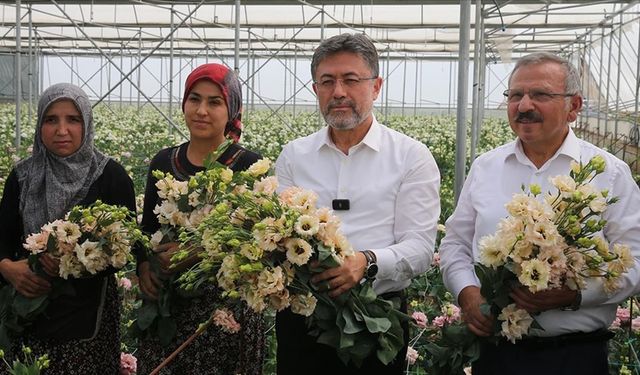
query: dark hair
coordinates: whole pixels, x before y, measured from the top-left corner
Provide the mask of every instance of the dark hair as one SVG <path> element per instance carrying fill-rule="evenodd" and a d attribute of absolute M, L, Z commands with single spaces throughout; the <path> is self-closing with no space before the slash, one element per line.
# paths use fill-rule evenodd
<path fill-rule="evenodd" d="M 379 57 L 376 48 L 370 39 L 364 34 L 353 34 L 346 33 L 334 36 L 321 42 L 319 46 L 315 49 L 312 59 L 311 66 L 311 71 L 312 79 L 315 79 L 315 75 L 318 65 L 327 57 L 340 52 L 350 52 L 361 56 L 370 69 L 373 77 L 379 77 L 379 65 L 378 61 Z"/>

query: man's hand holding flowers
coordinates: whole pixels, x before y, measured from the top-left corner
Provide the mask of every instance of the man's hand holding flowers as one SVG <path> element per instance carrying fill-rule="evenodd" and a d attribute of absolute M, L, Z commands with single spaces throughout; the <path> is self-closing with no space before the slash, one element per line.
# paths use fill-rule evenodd
<path fill-rule="evenodd" d="M 468 286 L 461 291 L 459 295 L 459 304 L 462 310 L 462 316 L 468 327 L 471 332 L 478 336 L 488 337 L 494 334 L 494 318 L 490 313 L 486 314 L 482 311 L 481 306 L 486 304 L 486 299 L 481 295 L 480 288 L 476 286 Z"/>
<path fill-rule="evenodd" d="M 319 286 L 325 285 L 330 297 L 334 298 L 348 291 L 355 286 L 360 283 L 364 276 L 365 270 L 367 263 L 366 258 L 362 252 L 355 252 L 354 256 L 349 256 L 345 257 L 343 262 L 340 266 L 328 269 L 311 277 L 311 282 Z"/>
<path fill-rule="evenodd" d="M 532 292 L 526 287 L 521 286 L 513 289 L 509 295 L 517 305 L 517 307 L 525 310 L 530 313 L 537 313 L 549 310 L 565 308 L 566 307 L 571 306 L 576 299 L 579 292 L 576 290 L 572 290 L 565 285 L 561 288 L 556 288 L 538 291 L 534 293 Z"/>
<path fill-rule="evenodd" d="M 49 293 L 51 289 L 51 285 L 49 281 L 33 272 L 29 266 L 27 260 L 12 261 L 7 258 L 0 263 L 0 272 L 5 279 L 15 288 L 18 293 L 28 298 L 35 298 Z"/>

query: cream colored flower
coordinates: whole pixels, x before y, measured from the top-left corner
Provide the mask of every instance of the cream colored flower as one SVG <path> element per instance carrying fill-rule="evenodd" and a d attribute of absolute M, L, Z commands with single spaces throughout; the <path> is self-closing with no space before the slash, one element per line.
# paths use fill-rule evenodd
<path fill-rule="evenodd" d="M 74 251 L 79 261 L 86 269 L 89 273 L 94 274 L 103 270 L 108 266 L 108 259 L 106 255 L 99 246 L 99 242 L 85 241 L 80 245 L 76 245 Z"/>
<path fill-rule="evenodd" d="M 290 303 L 289 292 L 286 288 L 278 293 L 270 294 L 269 297 L 269 305 L 277 311 L 281 311 L 288 307 L 289 307 Z"/>
<path fill-rule="evenodd" d="M 318 217 L 311 215 L 302 215 L 298 217 L 298 218 L 294 226 L 295 231 L 298 235 L 303 236 L 313 236 L 318 232 L 320 223 Z"/>
<path fill-rule="evenodd" d="M 271 166 L 271 162 L 268 158 L 264 158 L 259 160 L 250 166 L 247 170 L 248 173 L 253 176 L 256 177 L 266 174 L 269 170 Z"/>
<path fill-rule="evenodd" d="M 228 168 L 225 168 L 220 171 L 220 176 L 221 180 L 225 183 L 228 183 L 232 181 L 233 176 L 233 172 L 232 170 Z"/>
<path fill-rule="evenodd" d="M 564 196 L 568 196 L 576 190 L 577 185 L 573 178 L 569 176 L 565 175 L 559 175 L 554 177 L 550 177 L 549 180 Z"/>
<path fill-rule="evenodd" d="M 557 230 L 556 226 L 551 220 L 540 220 L 526 226 L 525 232 L 525 240 L 526 240 L 538 246 L 553 246 L 559 244 L 561 241 L 561 237 Z"/>
<path fill-rule="evenodd" d="M 601 198 L 595 198 L 589 202 L 589 207 L 593 212 L 597 213 L 601 213 L 605 211 L 607 206 L 606 200 L 605 199 L 600 197 Z"/>
<path fill-rule="evenodd" d="M 243 298 L 247 304 L 254 312 L 261 313 L 267 306 L 264 300 L 264 298 L 255 291 L 251 290 L 246 290 L 244 294 L 243 293 Z"/>
<path fill-rule="evenodd" d="M 505 205 L 507 212 L 512 216 L 518 218 L 525 218 L 529 217 L 530 208 L 536 201 L 535 199 L 523 193 L 517 193 L 519 194 L 514 194 L 513 198 Z"/>
<path fill-rule="evenodd" d="M 197 207 L 200 203 L 200 192 L 196 190 L 194 191 L 192 191 L 188 196 L 188 204 L 192 207 Z"/>
<path fill-rule="evenodd" d="M 281 292 L 285 287 L 285 279 L 283 271 L 280 266 L 277 266 L 273 268 L 266 268 L 261 271 L 258 277 L 257 289 L 258 289 L 257 293 L 261 296 L 267 296 L 271 294 Z"/>
<path fill-rule="evenodd" d="M 75 244 L 81 235 L 80 227 L 76 224 L 68 221 L 61 221 L 56 227 L 55 233 L 56 237 L 59 242 L 64 242 L 70 244 Z"/>
<path fill-rule="evenodd" d="M 33 254 L 37 254 L 43 252 L 46 248 L 47 242 L 49 237 L 49 233 L 43 231 L 36 233 L 32 234 L 27 237 L 23 246 L 28 251 Z"/>
<path fill-rule="evenodd" d="M 129 253 L 128 248 L 124 247 L 117 247 L 109 259 L 109 264 L 115 268 L 119 269 L 123 268 L 126 264 L 128 260 Z"/>
<path fill-rule="evenodd" d="M 254 238 L 260 247 L 261 248 L 266 251 L 273 251 L 278 247 L 278 243 L 284 238 L 284 218 L 275 219 L 270 217 L 264 219 L 259 223 L 262 225 L 256 225 L 256 227 L 253 231 Z M 262 226 L 265 229 L 261 229 Z"/>
<path fill-rule="evenodd" d="M 292 196 L 289 206 L 293 209 L 303 214 L 309 213 L 315 210 L 315 206 L 318 198 L 314 192 L 307 190 L 302 190 Z"/>
<path fill-rule="evenodd" d="M 615 243 L 613 246 L 613 253 L 617 255 L 619 259 L 624 266 L 625 267 L 625 271 L 630 268 L 634 265 L 634 259 L 631 253 L 629 246 L 625 244 Z"/>
<path fill-rule="evenodd" d="M 287 259 L 292 263 L 298 265 L 302 265 L 306 264 L 309 260 L 313 252 L 311 245 L 303 239 L 297 238 L 289 238 L 284 241 L 284 245 L 287 250 L 286 253 Z"/>
<path fill-rule="evenodd" d="M 490 235 L 481 238 L 479 242 L 480 254 L 480 263 L 488 267 L 496 268 L 504 264 L 508 255 L 508 250 L 499 237 L 495 235 Z"/>
<path fill-rule="evenodd" d="M 521 339 L 523 335 L 527 334 L 530 326 L 533 321 L 533 319 L 526 310 L 517 308 L 515 304 L 511 304 L 502 309 L 502 310 L 498 317 L 499 320 L 503 321 L 501 327 L 501 335 L 507 338 L 510 342 L 515 343 L 516 339 Z"/>
<path fill-rule="evenodd" d="M 579 174 L 582 169 L 581 164 L 575 161 L 576 160 L 571 160 L 570 163 L 570 168 L 576 175 Z"/>
<path fill-rule="evenodd" d="M 254 183 L 253 192 L 260 193 L 268 195 L 275 193 L 278 186 L 278 182 L 276 176 L 269 176 L 261 179 L 261 180 Z"/>
<path fill-rule="evenodd" d="M 518 276 L 518 279 L 522 285 L 527 286 L 531 292 L 537 292 L 548 288 L 548 284 L 550 273 L 549 264 L 538 259 L 532 259 L 521 262 L 521 271 Z"/>
<path fill-rule="evenodd" d="M 307 317 L 312 315 L 315 309 L 317 302 L 317 300 L 310 292 L 305 295 L 299 294 L 294 295 L 291 299 L 291 311 L 296 314 L 302 315 Z"/>
<path fill-rule="evenodd" d="M 68 279 L 70 275 L 75 278 L 79 278 L 83 275 L 84 267 L 78 260 L 76 256 L 72 253 L 67 253 L 62 255 L 60 259 L 59 272 L 59 276 L 64 279 Z"/>

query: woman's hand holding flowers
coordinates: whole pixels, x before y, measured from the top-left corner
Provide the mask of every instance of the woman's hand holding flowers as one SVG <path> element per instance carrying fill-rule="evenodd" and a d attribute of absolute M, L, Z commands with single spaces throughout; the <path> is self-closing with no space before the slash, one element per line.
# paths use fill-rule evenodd
<path fill-rule="evenodd" d="M 60 260 L 53 257 L 46 253 L 44 253 L 38 258 L 43 268 L 44 272 L 48 275 L 52 277 L 59 277 L 59 272 Z"/>
<path fill-rule="evenodd" d="M 21 294 L 29 298 L 35 298 L 48 293 L 51 288 L 51 284 L 45 279 L 35 274 L 29 267 L 27 260 L 13 261 L 6 259 L 0 262 L 0 272 L 5 279 Z"/>
<path fill-rule="evenodd" d="M 147 297 L 152 300 L 157 300 L 159 294 L 159 288 L 161 287 L 162 283 L 158 277 L 151 269 L 151 265 L 149 261 L 141 262 L 138 270 L 139 274 L 139 280 L 140 288 L 143 294 Z"/>

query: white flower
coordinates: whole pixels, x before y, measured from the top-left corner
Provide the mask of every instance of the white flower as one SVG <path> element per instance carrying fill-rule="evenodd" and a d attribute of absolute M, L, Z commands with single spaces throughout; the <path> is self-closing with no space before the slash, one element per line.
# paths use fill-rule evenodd
<path fill-rule="evenodd" d="M 200 201 L 200 194 L 197 190 L 193 190 L 188 196 L 188 201 L 189 205 L 193 207 L 197 207 L 199 205 Z"/>
<path fill-rule="evenodd" d="M 80 227 L 76 224 L 68 221 L 63 221 L 58 225 L 56 227 L 55 234 L 58 241 L 63 242 L 70 244 L 75 244 L 81 235 Z"/>
<path fill-rule="evenodd" d="M 70 275 L 71 276 L 78 278 L 82 276 L 84 269 L 83 265 L 79 262 L 76 256 L 72 253 L 68 253 L 62 255 L 60 259 L 59 272 L 59 276 L 64 279 L 68 279 Z"/>
<path fill-rule="evenodd" d="M 538 246 L 553 246 L 559 244 L 561 241 L 561 237 L 557 230 L 556 226 L 551 220 L 538 220 L 531 224 L 531 223 L 526 226 L 525 232 L 525 239 L 530 242 Z"/>
<path fill-rule="evenodd" d="M 297 294 L 292 297 L 290 302 L 291 310 L 293 313 L 309 317 L 314 311 L 317 303 L 317 299 L 309 292 L 305 295 Z"/>
<path fill-rule="evenodd" d="M 516 340 L 522 338 L 528 331 L 533 319 L 526 310 L 517 308 L 515 304 L 511 304 L 502 309 L 502 310 L 498 317 L 498 319 L 503 321 L 502 326 L 501 335 L 507 338 L 510 342 L 515 343 Z"/>
<path fill-rule="evenodd" d="M 32 234 L 27 237 L 23 246 L 27 250 L 33 254 L 37 254 L 43 252 L 46 248 L 47 242 L 49 237 L 49 233 L 43 231 L 36 233 Z"/>
<path fill-rule="evenodd" d="M 150 241 L 150 245 L 151 249 L 156 249 L 160 244 L 161 243 L 164 236 L 163 232 L 161 230 L 158 230 L 151 236 Z"/>
<path fill-rule="evenodd" d="M 603 198 L 595 198 L 589 202 L 589 207 L 593 212 L 598 213 L 604 212 L 607 206 L 606 200 Z"/>
<path fill-rule="evenodd" d="M 247 170 L 249 174 L 255 177 L 257 177 L 266 174 L 269 170 L 271 166 L 271 162 L 269 159 L 265 158 L 259 160 L 250 166 Z"/>
<path fill-rule="evenodd" d="M 85 241 L 80 245 L 76 245 L 74 251 L 79 261 L 86 269 L 89 273 L 94 274 L 105 269 L 108 264 L 108 259 L 106 255 L 99 246 L 99 242 Z"/>
<path fill-rule="evenodd" d="M 549 264 L 538 259 L 532 259 L 521 262 L 521 271 L 518 277 L 518 279 L 522 285 L 527 286 L 531 292 L 541 291 L 547 288 L 550 274 Z"/>
<path fill-rule="evenodd" d="M 284 241 L 285 248 L 287 249 L 286 254 L 288 260 L 292 263 L 298 265 L 303 265 L 307 263 L 311 256 L 313 252 L 310 244 L 306 241 L 302 239 L 298 238 L 289 238 Z"/>
<path fill-rule="evenodd" d="M 301 215 L 297 220 L 294 226 L 296 233 L 302 236 L 313 236 L 318 232 L 319 228 L 319 221 L 318 217 L 310 215 Z"/>
<path fill-rule="evenodd" d="M 253 191 L 259 193 L 270 195 L 276 192 L 278 186 L 278 182 L 276 176 L 269 176 L 261 179 L 261 180 L 254 183 Z"/>
<path fill-rule="evenodd" d="M 499 237 L 495 235 L 491 235 L 481 238 L 479 243 L 480 251 L 480 263 L 488 267 L 496 268 L 497 267 L 504 264 L 508 255 L 508 250 Z"/>
<path fill-rule="evenodd" d="M 576 182 L 570 176 L 564 175 L 559 175 L 554 177 L 550 177 L 549 180 L 564 196 L 566 196 L 572 193 L 576 190 Z"/>

